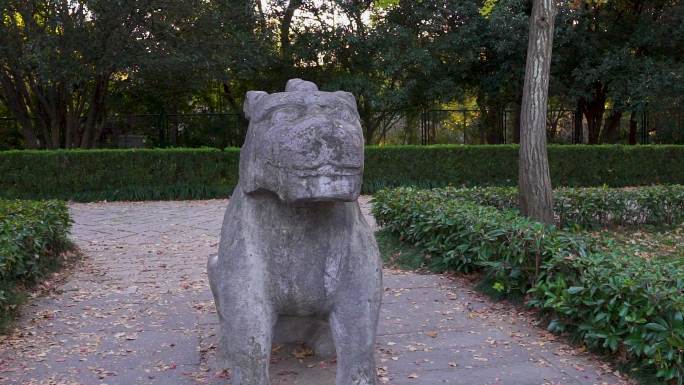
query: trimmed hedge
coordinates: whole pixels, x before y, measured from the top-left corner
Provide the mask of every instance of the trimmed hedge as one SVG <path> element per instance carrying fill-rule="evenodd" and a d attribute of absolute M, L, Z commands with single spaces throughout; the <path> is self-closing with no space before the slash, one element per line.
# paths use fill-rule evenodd
<path fill-rule="evenodd" d="M 484 283 L 504 296 L 526 296 L 528 305 L 537 308 L 550 319 L 549 330 L 571 333 L 591 347 L 608 352 L 620 352 L 635 364 L 655 371 L 658 377 L 684 384 L 684 266 L 681 261 L 665 258 L 644 259 L 633 253 L 623 250 L 618 251 L 593 243 L 592 239 L 524 218 L 512 210 L 502 210 L 461 199 L 449 199 L 438 191 L 400 188 L 375 194 L 373 200 L 373 212 L 379 223 L 405 241 L 416 245 L 426 253 L 426 264 L 434 270 L 480 271 L 484 272 Z"/>
<path fill-rule="evenodd" d="M 365 192 L 373 192 L 385 187 L 411 186 L 426 187 L 440 187 L 448 185 L 465 186 L 516 186 L 518 178 L 518 145 L 436 145 L 432 146 L 403 146 L 369 147 L 366 152 Z M 684 184 L 684 145 L 634 146 L 608 145 L 593 146 L 583 145 L 550 145 L 548 149 L 551 177 L 554 186 L 582 187 L 607 185 L 612 187 L 635 186 L 658 184 Z"/>
<path fill-rule="evenodd" d="M 0 197 L 26 199 L 69 199 L 74 201 L 205 199 L 228 196 L 237 182 L 239 154 L 239 149 L 218 150 L 214 149 L 154 149 L 150 150 L 91 150 L 47 151 L 16 151 L 0 152 Z"/>
<path fill-rule="evenodd" d="M 684 185 L 664 185 L 660 186 L 644 186 L 637 188 L 610 188 L 606 187 L 582 188 L 560 188 L 553 191 L 554 212 L 558 223 L 561 227 L 579 227 L 592 229 L 610 226 L 655 225 L 675 225 L 684 221 Z M 448 187 L 433 190 L 431 194 L 448 199 L 462 199 L 482 205 L 495 207 L 501 209 L 518 209 L 518 189 L 511 187 L 460 188 Z"/>
<path fill-rule="evenodd" d="M 71 221 L 66 203 L 57 201 L 12 201 L 0 200 L 0 320 L 7 319 L 14 309 L 14 297 L 20 293 L 22 285 L 33 283 L 48 271 L 59 265 L 60 261 L 59 256 L 70 247 L 68 237 Z"/>
<path fill-rule="evenodd" d="M 80 201 L 109 200 L 201 199 L 227 197 L 237 182 L 239 157 L 239 149 L 231 148 L 223 151 L 212 149 L 77 150 L 45 151 L 0 151 L 0 197 L 28 199 L 70 199 Z M 518 147 L 513 145 L 478 146 L 439 145 L 435 146 L 404 146 L 366 147 L 363 193 L 372 193 L 384 187 L 406 186 L 437 187 L 449 185 L 466 186 L 515 186 L 517 181 L 517 163 Z M 567 146 L 551 145 L 548 150 L 554 186 L 595 186 L 606 185 L 615 187 L 658 184 L 684 184 L 684 146 L 671 145 L 657 146 L 587 146 L 577 145 Z"/>

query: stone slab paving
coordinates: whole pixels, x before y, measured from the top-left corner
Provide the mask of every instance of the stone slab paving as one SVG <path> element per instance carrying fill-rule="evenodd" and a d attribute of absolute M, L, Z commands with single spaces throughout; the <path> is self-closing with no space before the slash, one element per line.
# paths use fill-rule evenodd
<path fill-rule="evenodd" d="M 215 359 L 217 323 L 205 271 L 207 257 L 217 251 L 218 236 L 227 200 L 166 202 L 71 204 L 71 211 L 74 219 L 73 238 L 86 256 L 73 270 L 68 279 L 49 294 L 35 299 L 26 305 L 14 331 L 0 338 L 0 384 L 150 384 L 169 385 L 192 384 L 230 384 L 230 373 L 219 368 Z M 561 342 L 537 326 L 528 313 L 514 306 L 492 302 L 470 289 L 472 285 L 463 279 L 386 269 L 384 276 L 385 293 L 377 343 L 379 383 L 397 385 L 466 384 L 470 385 L 605 384 L 628 384 L 611 372 L 611 368 L 594 357 Z M 334 385 L 335 361 L 321 361 L 311 356 L 306 348 L 275 346 L 271 368 L 272 384 Z M 368 213 L 368 198 L 362 197 L 362 208 Z"/>

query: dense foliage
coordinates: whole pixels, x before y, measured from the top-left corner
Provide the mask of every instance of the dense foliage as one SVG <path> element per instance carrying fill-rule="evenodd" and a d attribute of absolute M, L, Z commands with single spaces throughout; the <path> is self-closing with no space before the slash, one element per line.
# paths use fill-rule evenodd
<path fill-rule="evenodd" d="M 0 197 L 31 199 L 69 199 L 82 201 L 107 200 L 202 199 L 228 196 L 237 182 L 238 174 L 239 149 L 230 148 L 222 151 L 213 149 L 90 150 L 48 151 L 12 151 L 0 152 Z M 405 186 L 437 187 L 449 185 L 462 186 L 515 186 L 517 178 L 517 146 L 420 146 L 366 147 L 363 193 L 372 193 L 384 187 Z M 631 186 L 663 183 L 684 185 L 684 146 L 549 146 L 549 156 L 553 183 L 557 186 Z"/>
<path fill-rule="evenodd" d="M 199 4 L 178 0 L 74 0 L 3 0 L 0 4 L 0 102 L 17 121 L 25 148 L 94 147 L 103 131 L 103 120 L 108 110 L 125 108 L 133 113 L 136 105 L 144 104 L 157 112 L 161 104 L 173 113 L 179 104 L 191 105 L 194 97 L 201 98 L 206 89 L 223 74 L 227 66 L 232 66 L 232 53 L 248 54 L 249 49 L 241 50 L 243 44 L 249 45 L 252 40 L 240 35 L 232 23 L 223 23 L 223 19 L 243 20 L 246 8 L 215 1 Z"/>
<path fill-rule="evenodd" d="M 524 218 L 512 210 L 501 210 L 462 199 L 451 199 L 437 190 L 418 190 L 413 187 L 379 192 L 374 195 L 373 211 L 380 224 L 400 236 L 402 240 L 416 245 L 425 252 L 425 264 L 434 270 L 482 271 L 486 285 L 503 296 L 526 296 L 527 303 L 548 317 L 550 331 L 571 333 L 592 348 L 619 354 L 635 364 L 657 371 L 657 376 L 667 380 L 674 379 L 680 385 L 684 380 L 684 318 L 684 267 L 679 261 L 668 258 L 654 258 L 646 260 L 624 248 L 614 250 L 578 233 L 568 232 Z"/>
<path fill-rule="evenodd" d="M 520 108 L 531 2 L 523 0 L 327 0 L 240 0 L 191 2 L 179 0 L 4 0 L 0 2 L 0 114 L 8 113 L 19 120 L 19 132 L 0 133 L 15 138 L 19 133 L 26 148 L 95 147 L 106 114 L 127 113 L 240 112 L 243 95 L 249 89 L 281 91 L 287 79 L 298 76 L 318 82 L 324 90 L 345 89 L 356 94 L 367 143 L 377 143 L 397 120 L 418 121 L 422 109 L 460 106 L 477 110 L 481 118 L 476 137 L 479 143 L 500 143 L 502 138 L 497 126 L 504 108 L 512 109 L 516 121 Z M 555 32 L 550 87 L 551 106 L 564 112 L 579 111 L 588 123 L 588 142 L 614 143 L 620 120 L 628 115 L 635 128 L 639 111 L 676 107 L 682 96 L 684 6 L 679 1 L 666 0 L 559 1 Z M 514 121 L 512 131 L 519 132 L 519 122 Z"/>
<path fill-rule="evenodd" d="M 606 187 L 582 188 L 558 188 L 553 193 L 554 211 L 557 223 L 562 227 L 580 227 L 590 229 L 612 226 L 653 225 L 675 225 L 684 221 L 684 185 L 656 185 L 637 188 L 610 188 Z M 517 209 L 519 197 L 517 189 L 512 187 L 462 188 L 450 187 L 431 191 L 434 196 L 441 196 L 445 199 L 461 199 L 481 205 L 491 206 L 501 209 Z"/>
<path fill-rule="evenodd" d="M 530 306 L 539 309 L 550 318 L 549 330 L 556 332 L 568 332 L 574 334 L 590 347 L 620 355 L 647 369 L 654 368 L 657 376 L 666 379 L 674 379 L 676 384 L 684 384 L 684 278 L 684 267 L 680 260 L 665 258 L 645 259 L 630 253 L 606 252 L 591 252 L 584 255 L 565 255 L 558 253 L 544 263 L 541 276 L 528 294 Z"/>
<path fill-rule="evenodd" d="M 69 247 L 68 234 L 71 224 L 67 206 L 63 202 L 53 201 L 12 201 L 0 200 L 0 324 L 14 311 L 15 299 L 24 285 L 32 283 L 60 263 L 60 254 Z"/>

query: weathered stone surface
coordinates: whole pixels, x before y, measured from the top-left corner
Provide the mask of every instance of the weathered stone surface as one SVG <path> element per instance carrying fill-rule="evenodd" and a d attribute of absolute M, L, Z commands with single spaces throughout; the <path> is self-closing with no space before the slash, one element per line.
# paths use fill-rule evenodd
<path fill-rule="evenodd" d="M 360 193 L 363 164 L 363 137 L 354 97 L 347 92 L 322 92 L 311 82 L 293 78 L 282 93 L 248 92 L 245 104 L 245 115 L 251 120 L 240 161 L 240 178 L 225 214 L 218 256 L 211 257 L 208 264 L 209 279 L 217 309 L 221 331 L 219 350 L 223 355 L 224 365 L 232 369 L 234 385 L 268 385 L 272 343 L 288 343 L 303 339 L 322 356 L 337 355 L 336 385 L 371 385 L 376 383 L 374 352 L 376 330 L 382 294 L 381 263 L 373 233 L 361 212 L 357 199 Z"/>

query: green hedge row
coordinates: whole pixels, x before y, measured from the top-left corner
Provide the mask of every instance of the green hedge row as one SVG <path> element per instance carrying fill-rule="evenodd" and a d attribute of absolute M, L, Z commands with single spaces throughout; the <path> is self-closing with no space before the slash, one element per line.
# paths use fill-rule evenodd
<path fill-rule="evenodd" d="M 579 233 L 571 233 L 524 218 L 512 210 L 501 210 L 460 199 L 448 199 L 437 191 L 400 188 L 374 194 L 373 212 L 380 224 L 406 241 L 416 245 L 426 253 L 426 264 L 434 270 L 482 271 L 487 285 L 502 295 L 525 296 L 529 305 L 539 309 L 550 318 L 549 328 L 554 331 L 572 333 L 591 347 L 614 353 L 621 352 L 635 364 L 654 369 L 660 378 L 682 384 L 684 379 L 684 267 L 681 261 L 664 258 L 644 259 L 630 252 L 607 251 Z"/>
<path fill-rule="evenodd" d="M 81 201 L 112 200 L 193 199 L 227 197 L 237 182 L 239 150 L 233 148 L 222 151 L 213 149 L 89 150 L 49 151 L 0 151 L 0 197 L 28 199 L 69 199 Z M 367 148 L 363 192 L 372 193 L 384 187 L 409 186 L 436 187 L 450 185 L 482 186 L 515 186 L 517 179 L 517 161 L 518 147 L 513 145 L 479 146 L 444 145 L 440 146 L 392 146 Z M 684 146 L 549 146 L 549 157 L 554 186 L 626 186 L 660 184 L 684 184 Z"/>
<path fill-rule="evenodd" d="M 464 186 L 516 186 L 518 178 L 518 145 L 437 145 L 433 146 L 393 146 L 368 148 L 366 154 L 365 191 L 374 192 L 383 187 L 413 186 L 424 187 L 441 187 L 447 185 Z M 652 146 L 631 146 L 609 145 L 594 146 L 580 145 L 550 145 L 548 149 L 550 168 L 553 185 L 575 187 L 608 185 L 614 187 L 660 184 L 684 184 L 684 145 Z"/>
<path fill-rule="evenodd" d="M 606 187 L 558 188 L 553 191 L 554 212 L 560 227 L 578 227 L 592 229 L 611 226 L 652 225 L 675 225 L 684 221 L 684 185 L 659 185 L 657 186 L 644 186 L 637 188 L 610 188 Z M 464 188 L 446 187 L 434 190 L 431 194 L 448 199 L 462 199 L 482 205 L 495 207 L 501 209 L 518 209 L 518 189 L 513 187 L 484 187 Z"/>
<path fill-rule="evenodd" d="M 151 150 L 80 150 L 58 151 L 16 151 L 0 152 L 0 197 L 26 199 L 68 199 L 78 201 L 204 199 L 229 196 L 237 180 L 239 150 L 233 149 L 222 151 L 211 149 L 155 149 Z"/>
<path fill-rule="evenodd" d="M 61 255 L 70 245 L 68 238 L 71 222 L 66 204 L 58 201 L 34 201 L 0 200 L 0 321 L 5 321 L 14 310 L 16 296 L 20 294 L 23 285 L 33 283 L 45 273 L 59 265 Z"/>

